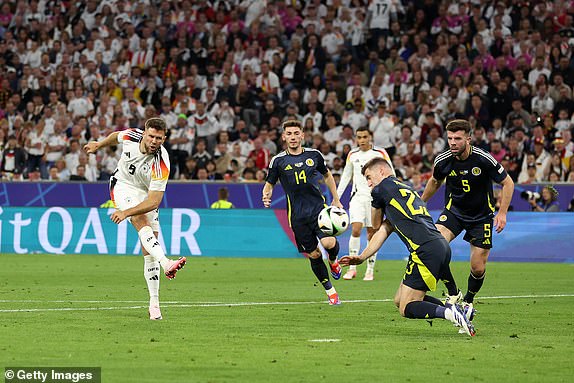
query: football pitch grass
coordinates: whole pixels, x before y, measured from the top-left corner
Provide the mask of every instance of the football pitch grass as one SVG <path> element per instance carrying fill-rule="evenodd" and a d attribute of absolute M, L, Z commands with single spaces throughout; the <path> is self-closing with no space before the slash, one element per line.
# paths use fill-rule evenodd
<path fill-rule="evenodd" d="M 7 255 L 0 255 L 0 358 L 4 366 L 102 367 L 102 382 L 413 382 L 442 381 L 465 382 L 550 382 L 571 381 L 574 338 L 574 264 L 489 263 L 485 284 L 475 305 L 477 335 L 473 338 L 459 334 L 449 321 L 434 320 L 431 326 L 427 321 L 402 319 L 391 300 L 405 268 L 402 261 L 378 261 L 374 282 L 362 282 L 362 267 L 356 280 L 334 282 L 344 303 L 338 307 L 329 306 L 322 288 L 316 283 L 306 259 L 252 259 L 191 257 L 174 282 L 161 279 L 162 321 L 150 321 L 147 316 L 147 291 L 143 277 L 143 259 L 135 256 L 93 256 Z M 468 263 L 453 263 L 453 270 L 460 287 L 466 288 Z M 434 296 L 441 296 L 442 283 Z"/>

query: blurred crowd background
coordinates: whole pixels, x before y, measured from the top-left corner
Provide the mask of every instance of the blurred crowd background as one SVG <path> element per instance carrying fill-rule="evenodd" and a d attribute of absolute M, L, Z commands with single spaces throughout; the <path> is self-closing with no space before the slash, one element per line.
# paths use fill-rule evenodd
<path fill-rule="evenodd" d="M 170 154 L 172 179 L 192 180 L 263 181 L 271 157 L 283 149 L 280 123 L 287 118 L 298 118 L 304 125 L 305 146 L 320 149 L 335 177 L 340 177 L 357 128 L 369 125 L 375 144 L 388 150 L 399 176 L 421 191 L 430 174 L 435 156 L 446 148 L 445 124 L 452 118 L 469 118 L 473 127 L 473 144 L 490 152 L 518 183 L 574 182 L 573 102 L 574 68 L 574 1 L 404 0 L 152 1 L 3 1 L 0 8 L 0 159 L 2 180 L 107 181 L 120 159 L 121 145 L 88 156 L 80 149 L 88 140 L 100 140 L 112 132 L 142 126 L 145 119 L 159 114 L 171 127 L 165 145 Z"/>

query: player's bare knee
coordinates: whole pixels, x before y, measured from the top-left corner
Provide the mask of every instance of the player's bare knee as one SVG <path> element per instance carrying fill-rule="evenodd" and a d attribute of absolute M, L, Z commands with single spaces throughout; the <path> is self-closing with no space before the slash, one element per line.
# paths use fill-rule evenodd
<path fill-rule="evenodd" d="M 479 278 L 483 276 L 485 272 L 486 269 L 484 265 L 471 265 L 471 272 L 474 277 Z"/>
<path fill-rule="evenodd" d="M 330 249 L 336 246 L 336 239 L 333 237 L 326 237 L 321 239 L 321 243 L 325 249 Z M 321 254 L 320 250 L 318 249 L 314 250 L 317 251 Z"/>
<path fill-rule="evenodd" d="M 131 217 L 131 222 L 134 227 L 138 230 L 146 226 L 149 226 L 149 223 L 145 215 L 137 215 Z"/>
<path fill-rule="evenodd" d="M 395 296 L 394 301 L 395 306 L 398 308 L 400 307 L 400 298 L 399 296 Z"/>

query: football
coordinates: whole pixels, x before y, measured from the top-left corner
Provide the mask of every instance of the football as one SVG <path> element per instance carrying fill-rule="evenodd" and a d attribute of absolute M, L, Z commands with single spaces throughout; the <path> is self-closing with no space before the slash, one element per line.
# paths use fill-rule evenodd
<path fill-rule="evenodd" d="M 349 217 L 347 213 L 344 209 L 333 206 L 328 206 L 323 209 L 320 213 L 318 217 L 318 223 L 319 227 L 326 235 L 333 236 L 337 236 L 345 232 L 349 226 Z"/>

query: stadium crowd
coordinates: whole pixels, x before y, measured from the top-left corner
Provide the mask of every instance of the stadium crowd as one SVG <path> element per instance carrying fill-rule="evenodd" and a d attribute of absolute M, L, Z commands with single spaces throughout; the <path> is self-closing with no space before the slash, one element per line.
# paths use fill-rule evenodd
<path fill-rule="evenodd" d="M 461 117 L 471 120 L 474 144 L 490 152 L 518 183 L 574 182 L 574 103 L 572 92 L 574 81 L 574 1 L 402 0 L 313 0 L 157 1 L 89 0 L 84 2 L 64 1 L 3 1 L 0 10 L 0 151 L 2 180 L 107 180 L 115 168 L 122 150 L 114 146 L 89 157 L 80 150 L 85 141 L 101 139 L 114 131 L 143 126 L 144 119 L 159 114 L 171 130 L 165 144 L 172 164 L 170 178 L 189 180 L 264 181 L 270 158 L 282 149 L 280 123 L 286 118 L 302 120 L 305 128 L 305 146 L 320 149 L 336 177 L 341 174 L 357 128 L 368 125 L 374 135 L 374 144 L 387 149 L 400 176 L 422 191 L 436 155 L 446 149 L 444 125 L 451 119 Z"/>

